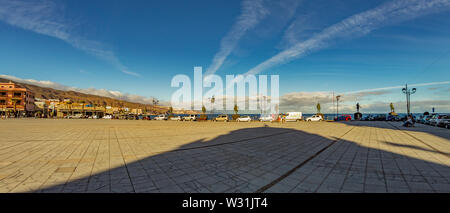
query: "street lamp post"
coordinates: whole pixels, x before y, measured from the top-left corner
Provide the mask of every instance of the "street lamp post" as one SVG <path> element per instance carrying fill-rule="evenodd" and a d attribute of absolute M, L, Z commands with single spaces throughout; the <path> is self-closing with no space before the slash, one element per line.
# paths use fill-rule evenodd
<path fill-rule="evenodd" d="M 403 87 L 402 92 L 406 95 L 407 105 L 407 115 L 409 116 L 411 114 L 410 111 L 410 95 L 415 93 L 416 92 L 416 88 L 409 89 L 406 83 L 406 85 L 404 89 Z"/>
<path fill-rule="evenodd" d="M 337 103 L 336 101 L 337 108 L 336 119 L 339 115 L 339 113 L 338 106 L 339 100 L 341 96 L 339 94 L 337 97 L 336 95 L 336 99 Z"/>
<path fill-rule="evenodd" d="M 156 108 L 156 106 L 159 102 L 160 101 L 155 98 L 154 97 L 152 101 L 153 103 L 153 112 L 157 111 L 156 110 L 155 106 Z"/>
<path fill-rule="evenodd" d="M 208 98 L 210 102 L 211 106 L 211 114 L 215 113 L 214 112 L 213 104 L 215 103 L 215 97 L 213 96 L 210 98 Z"/>
<path fill-rule="evenodd" d="M 158 101 L 160 100 L 154 99 L 152 100 L 154 108 L 155 106 L 156 105 L 160 102 Z"/>
<path fill-rule="evenodd" d="M 264 102 L 262 103 L 264 103 L 263 108 L 263 112 L 264 116 L 266 114 L 266 110 L 267 102 L 266 104 L 267 100 L 266 101 L 267 97 L 268 96 L 263 96 Z"/>

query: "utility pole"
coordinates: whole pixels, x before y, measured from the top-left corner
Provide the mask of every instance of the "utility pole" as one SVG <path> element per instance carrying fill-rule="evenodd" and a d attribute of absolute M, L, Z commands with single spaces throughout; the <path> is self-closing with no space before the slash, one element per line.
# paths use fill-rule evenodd
<path fill-rule="evenodd" d="M 341 96 L 339 94 L 337 97 L 336 95 L 336 99 L 337 111 L 337 118 L 339 116 L 338 105 L 339 100 Z"/>
<path fill-rule="evenodd" d="M 336 111 L 335 110 L 334 97 L 334 90 L 332 93 L 332 97 L 333 109 L 334 114 Z M 335 113 L 335 118 L 337 118 L 336 115 Z"/>
<path fill-rule="evenodd" d="M 153 101 L 153 107 L 152 111 L 155 112 L 156 110 L 155 106 L 159 103 L 159 100 L 155 99 L 157 98 L 153 98 L 152 103 Z"/>
<path fill-rule="evenodd" d="M 411 114 L 410 111 L 410 95 L 415 93 L 416 92 L 416 88 L 412 88 L 411 91 L 408 87 L 406 83 L 405 89 L 404 87 L 402 90 L 402 92 L 406 95 L 407 105 L 407 115 L 409 116 Z"/>
<path fill-rule="evenodd" d="M 267 104 L 266 99 L 268 97 L 264 96 L 263 95 L 264 101 L 264 111 L 263 111 L 265 115 L 266 113 L 266 108 Z"/>
<path fill-rule="evenodd" d="M 213 96 L 210 98 L 209 98 L 211 109 L 211 114 L 215 113 L 214 112 L 214 110 L 213 106 L 215 102 L 215 97 Z"/>

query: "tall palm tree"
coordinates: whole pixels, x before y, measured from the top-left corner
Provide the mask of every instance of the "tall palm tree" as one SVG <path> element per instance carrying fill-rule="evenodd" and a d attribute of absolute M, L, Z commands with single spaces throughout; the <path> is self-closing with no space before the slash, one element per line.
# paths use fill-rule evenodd
<path fill-rule="evenodd" d="M 83 100 L 79 102 L 82 103 L 82 113 L 84 117 L 85 115 L 85 105 L 86 101 Z"/>
<path fill-rule="evenodd" d="M 14 115 L 16 118 L 17 110 L 17 103 L 20 102 L 21 99 L 19 98 L 12 98 L 11 101 L 13 103 L 14 109 Z"/>
<path fill-rule="evenodd" d="M 202 109 L 202 113 L 205 114 L 206 112 L 206 108 L 203 104 Z"/>
<path fill-rule="evenodd" d="M 72 115 L 72 106 L 73 102 L 71 101 L 67 101 L 66 103 L 68 106 L 69 110 L 69 114 Z"/>
<path fill-rule="evenodd" d="M 320 103 L 317 103 L 316 107 L 319 114 L 320 112 L 321 114 L 321 107 Z"/>
<path fill-rule="evenodd" d="M 105 116 L 107 109 L 107 102 L 105 101 L 103 101 L 104 113 Z"/>

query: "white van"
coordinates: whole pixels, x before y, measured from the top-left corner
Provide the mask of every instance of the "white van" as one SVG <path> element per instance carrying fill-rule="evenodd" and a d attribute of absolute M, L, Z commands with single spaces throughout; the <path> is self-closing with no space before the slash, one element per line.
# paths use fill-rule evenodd
<path fill-rule="evenodd" d="M 302 112 L 288 112 L 285 118 L 285 121 L 298 121 L 302 120 Z"/>
<path fill-rule="evenodd" d="M 168 116 L 164 114 L 162 114 L 157 116 L 153 119 L 156 120 L 167 120 L 168 118 Z"/>
<path fill-rule="evenodd" d="M 266 121 L 271 122 L 274 120 L 272 115 L 268 114 L 262 114 L 259 119 L 259 121 L 264 122 L 268 122 Z"/>

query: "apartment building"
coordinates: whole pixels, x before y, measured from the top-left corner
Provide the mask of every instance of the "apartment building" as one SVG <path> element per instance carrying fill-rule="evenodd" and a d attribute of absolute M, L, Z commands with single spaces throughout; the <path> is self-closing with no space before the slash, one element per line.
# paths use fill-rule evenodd
<path fill-rule="evenodd" d="M 34 112 L 34 96 L 32 92 L 10 81 L 9 83 L 0 83 L 0 111 L 5 112 L 12 112 L 24 114 L 29 114 Z"/>

